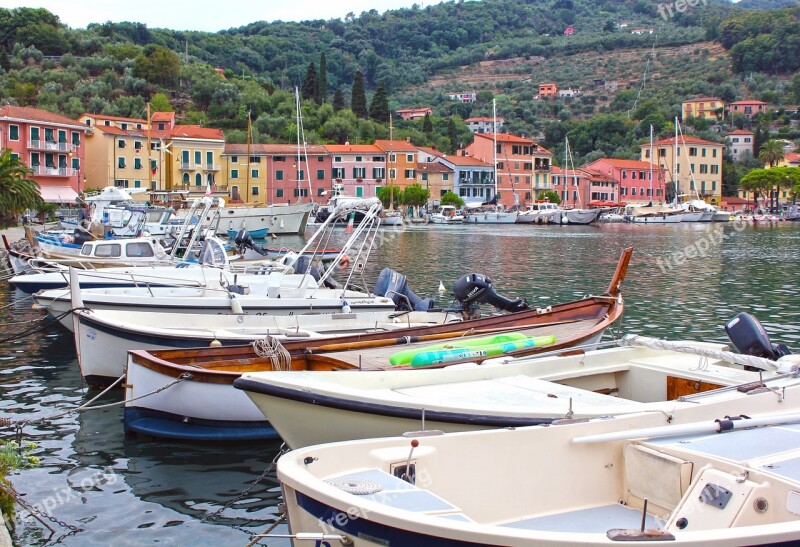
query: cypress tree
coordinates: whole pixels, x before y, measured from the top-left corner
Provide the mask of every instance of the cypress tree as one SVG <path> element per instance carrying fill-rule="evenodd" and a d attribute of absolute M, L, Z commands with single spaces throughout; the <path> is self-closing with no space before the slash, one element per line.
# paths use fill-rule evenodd
<path fill-rule="evenodd" d="M 304 99 L 315 99 L 317 94 L 317 75 L 314 63 L 312 62 L 307 69 L 307 73 L 303 82 L 301 90 L 301 97 Z"/>
<path fill-rule="evenodd" d="M 344 96 L 340 88 L 337 88 L 334 93 L 332 104 L 334 112 L 338 112 L 346 107 L 345 103 Z"/>
<path fill-rule="evenodd" d="M 429 134 L 433 132 L 433 127 L 432 122 L 431 122 L 429 113 L 426 113 L 423 122 L 423 126 L 422 128 L 423 132 Z"/>
<path fill-rule="evenodd" d="M 370 119 L 380 123 L 387 123 L 389 118 L 389 108 L 388 99 L 384 82 L 382 80 L 378 86 L 370 106 L 369 113 Z"/>
<path fill-rule="evenodd" d="M 317 82 L 317 91 L 316 100 L 317 104 L 324 104 L 327 100 L 327 65 L 325 53 L 321 53 L 320 57 L 319 74 Z"/>
<path fill-rule="evenodd" d="M 11 64 L 6 49 L 0 46 L 0 66 L 5 72 L 9 72 L 11 68 Z"/>
<path fill-rule="evenodd" d="M 455 153 L 457 146 L 457 137 L 456 126 L 454 121 L 452 117 L 448 120 L 448 128 L 447 130 L 449 139 L 451 144 L 451 148 L 450 153 Z"/>
<path fill-rule="evenodd" d="M 357 117 L 364 119 L 368 118 L 367 102 L 364 85 L 364 78 L 361 71 L 357 71 L 354 78 L 351 95 L 351 110 L 355 113 Z"/>

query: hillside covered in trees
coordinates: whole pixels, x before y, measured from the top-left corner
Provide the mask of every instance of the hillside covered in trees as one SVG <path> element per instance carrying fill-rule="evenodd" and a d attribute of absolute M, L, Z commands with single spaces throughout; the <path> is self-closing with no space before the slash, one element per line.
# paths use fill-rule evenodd
<path fill-rule="evenodd" d="M 432 107 L 433 115 L 426 121 L 395 122 L 394 137 L 450 151 L 469 142 L 471 136 L 462 120 L 475 115 L 490 115 L 494 97 L 509 132 L 538 137 L 560 157 L 565 135 L 570 138 L 576 163 L 604 156 L 635 157 L 652 124 L 658 133 L 669 133 L 684 98 L 714 95 L 728 101 L 746 98 L 760 99 L 780 108 L 800 104 L 800 57 L 800 6 L 766 11 L 751 9 L 772 5 L 778 0 L 744 0 L 738 5 L 719 0 L 709 0 L 669 16 L 650 0 L 486 0 L 451 2 L 379 13 L 375 10 L 332 20 L 310 20 L 299 23 L 259 22 L 216 33 L 151 29 L 140 23 L 94 23 L 86 29 L 69 29 L 46 9 L 0 9 L 0 101 L 43 108 L 72 117 L 88 112 L 143 118 L 147 101 L 157 110 L 176 110 L 181 122 L 224 128 L 228 142 L 245 142 L 248 116 L 252 121 L 255 142 L 294 142 L 296 135 L 294 88 L 302 90 L 304 132 L 308 142 L 365 142 L 388 137 L 388 110 L 411 107 Z M 780 111 L 756 122 L 759 133 L 795 139 L 800 136 L 791 123 L 791 114 Z M 575 98 L 536 100 L 537 84 L 549 81 L 580 91 Z M 689 120 L 688 130 L 712 140 L 720 140 L 706 122 Z M 475 91 L 478 101 L 468 104 L 450 100 L 448 93 Z M 609 91 L 592 84 L 599 80 L 614 80 L 619 87 Z M 749 119 L 726 122 L 750 127 Z"/>

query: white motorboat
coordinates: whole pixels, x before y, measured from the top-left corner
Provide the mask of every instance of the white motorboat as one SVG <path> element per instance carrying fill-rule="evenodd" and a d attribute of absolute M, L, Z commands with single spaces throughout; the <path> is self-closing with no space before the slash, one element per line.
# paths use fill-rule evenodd
<path fill-rule="evenodd" d="M 512 224 L 516 223 L 519 213 L 516 211 L 505 211 L 502 207 L 496 206 L 489 207 L 485 206 L 481 206 L 476 208 L 471 208 L 465 204 L 465 222 L 469 224 Z"/>
<path fill-rule="evenodd" d="M 464 216 L 456 213 L 457 211 L 455 207 L 451 205 L 442 205 L 437 212 L 432 213 L 428 215 L 429 221 L 434 224 L 460 224 L 464 222 Z"/>
<path fill-rule="evenodd" d="M 278 461 L 277 474 L 282 486 L 293 545 L 299 547 L 313 541 L 368 547 L 390 544 L 394 546 L 602 546 L 617 544 L 651 545 L 659 540 L 680 546 L 791 545 L 800 537 L 800 410 L 800 387 L 795 376 L 765 380 L 766 388 L 744 392 L 726 388 L 694 396 L 666 411 L 619 413 L 587 421 L 566 419 L 555 425 L 446 434 L 428 430 L 397 438 L 355 441 L 316 446 L 288 452 Z"/>
<path fill-rule="evenodd" d="M 624 216 L 628 222 L 651 224 L 670 224 L 679 223 L 683 221 L 684 216 L 680 209 L 673 208 L 668 206 L 659 205 L 651 206 L 644 206 L 626 205 Z"/>
<path fill-rule="evenodd" d="M 284 440 L 292 447 L 360 438 L 394 435 L 419 428 L 422 420 L 427 428 L 454 431 L 544 424 L 566 416 L 578 419 L 656 410 L 670 412 L 682 404 L 673 400 L 688 393 L 682 386 L 696 386 L 699 391 L 759 381 L 759 374 L 733 367 L 722 356 L 708 364 L 707 356 L 639 348 L 615 348 L 587 352 L 579 355 L 513 359 L 508 357 L 484 360 L 480 366 L 465 364 L 426 373 L 418 378 L 399 371 L 388 371 L 378 376 L 366 375 L 359 371 L 340 373 L 255 373 L 243 375 L 234 385 L 246 390 Z M 417 348 L 414 359 L 451 353 L 490 352 L 496 346 L 506 353 L 530 338 L 499 340 L 509 335 L 487 337 L 483 346 L 450 344 L 446 350 L 439 347 Z M 698 344 L 701 349 L 719 350 L 720 346 Z M 677 347 L 689 346 L 689 342 L 681 342 Z"/>
<path fill-rule="evenodd" d="M 281 235 L 286 234 L 304 234 L 314 203 L 299 203 L 297 204 L 278 204 L 250 206 L 244 205 L 227 206 L 219 211 L 220 229 L 232 236 L 240 230 L 247 230 L 255 239 L 263 239 L 269 234 Z"/>
<path fill-rule="evenodd" d="M 547 223 L 561 224 L 563 211 L 557 204 L 546 201 L 538 201 L 529 205 L 525 211 L 520 212 L 516 220 L 517 224 L 518 223 L 549 224 Z"/>

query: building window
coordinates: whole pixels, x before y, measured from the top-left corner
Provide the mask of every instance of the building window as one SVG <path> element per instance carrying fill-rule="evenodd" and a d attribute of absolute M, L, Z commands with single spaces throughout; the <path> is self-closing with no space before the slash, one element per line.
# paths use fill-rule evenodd
<path fill-rule="evenodd" d="M 138 170 L 142 169 L 142 165 L 141 158 L 137 157 L 135 158 L 134 159 L 134 169 Z"/>
<path fill-rule="evenodd" d="M 335 179 L 343 179 L 345 176 L 345 172 L 344 168 L 339 167 L 337 168 L 332 168 L 331 172 L 332 174 L 332 178 Z"/>
<path fill-rule="evenodd" d="M 708 165 L 706 164 L 700 164 L 700 174 L 707 174 L 708 172 Z"/>
<path fill-rule="evenodd" d="M 407 154 L 406 159 L 407 163 L 413 163 L 414 161 L 414 154 Z"/>
<path fill-rule="evenodd" d="M 355 191 L 356 189 L 356 197 L 363 197 L 363 187 L 359 186 L 356 186 Z"/>
<path fill-rule="evenodd" d="M 17 125 L 10 125 L 9 128 L 9 140 L 18 141 L 19 139 L 19 126 Z"/>
<path fill-rule="evenodd" d="M 442 175 L 442 180 L 444 181 L 448 181 L 449 179 L 449 174 L 446 173 Z"/>
<path fill-rule="evenodd" d="M 126 148 L 126 141 L 122 140 L 118 140 L 118 148 L 122 149 Z"/>
<path fill-rule="evenodd" d="M 318 169 L 316 172 L 316 179 L 319 180 L 324 180 L 324 169 Z"/>
<path fill-rule="evenodd" d="M 397 171 L 395 168 L 391 168 L 389 171 L 389 177 L 391 180 L 395 180 L 397 177 Z"/>
<path fill-rule="evenodd" d="M 705 147 L 701 149 L 701 155 L 702 157 L 706 157 L 706 149 Z"/>
<path fill-rule="evenodd" d="M 385 178 L 385 168 L 376 168 L 378 167 L 372 169 L 372 177 L 375 179 L 381 179 Z"/>
<path fill-rule="evenodd" d="M 283 170 L 277 170 L 275 174 L 275 177 L 277 181 L 281 181 L 285 179 L 284 178 Z"/>
<path fill-rule="evenodd" d="M 621 173 L 622 173 L 622 179 L 625 180 L 627 179 L 627 172 L 623 170 Z"/>
<path fill-rule="evenodd" d="M 361 156 L 355 156 L 355 162 L 361 162 L 363 161 L 363 157 Z"/>
<path fill-rule="evenodd" d="M 232 169 L 230 172 L 230 178 L 233 179 L 238 179 L 239 177 L 239 170 L 237 169 Z"/>
<path fill-rule="evenodd" d="M 251 195 L 254 196 L 258 196 L 259 194 L 259 187 L 257 186 L 253 186 L 251 189 Z"/>
<path fill-rule="evenodd" d="M 317 196 L 321 196 L 325 195 L 326 192 L 325 189 L 321 188 L 318 188 L 317 192 Z"/>
<path fill-rule="evenodd" d="M 230 159 L 231 162 L 234 163 L 238 163 L 238 156 L 231 156 Z"/>
<path fill-rule="evenodd" d="M 284 162 L 286 161 L 286 157 L 284 156 L 275 156 L 274 159 L 275 162 Z"/>
<path fill-rule="evenodd" d="M 200 151 L 194 151 L 194 163 L 197 165 L 201 164 L 202 159 L 202 155 Z"/>
<path fill-rule="evenodd" d="M 363 179 L 366 175 L 366 168 L 364 167 L 354 167 L 353 170 L 353 178 L 357 178 L 355 179 L 361 178 Z"/>
<path fill-rule="evenodd" d="M 276 197 L 279 198 L 283 198 L 284 194 L 284 192 L 282 188 L 278 188 L 276 191 Z"/>
<path fill-rule="evenodd" d="M 251 178 L 254 179 L 258 179 L 259 177 L 259 170 L 257 169 L 251 169 Z"/>
<path fill-rule="evenodd" d="M 717 165 L 711 165 L 711 174 L 718 174 L 719 172 L 719 166 Z"/>
<path fill-rule="evenodd" d="M 118 167 L 121 168 L 125 168 L 126 165 L 124 157 L 118 157 Z"/>
<path fill-rule="evenodd" d="M 712 151 L 712 157 L 716 158 L 717 156 L 717 150 L 715 147 Z"/>
<path fill-rule="evenodd" d="M 188 173 L 184 173 L 182 177 L 182 180 L 183 184 L 188 186 L 190 182 L 190 176 Z"/>
<path fill-rule="evenodd" d="M 413 179 L 416 177 L 415 173 L 415 169 L 406 169 L 405 172 L 405 178 L 408 179 Z"/>
<path fill-rule="evenodd" d="M 140 188 L 141 186 L 141 180 L 135 180 L 134 183 L 134 188 Z"/>
<path fill-rule="evenodd" d="M 202 186 L 202 176 L 200 173 L 196 173 L 195 176 L 195 186 L 198 187 Z"/>

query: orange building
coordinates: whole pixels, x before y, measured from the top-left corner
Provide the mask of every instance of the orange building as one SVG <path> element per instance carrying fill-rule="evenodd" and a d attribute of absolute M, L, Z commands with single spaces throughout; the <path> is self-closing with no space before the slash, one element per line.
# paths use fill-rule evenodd
<path fill-rule="evenodd" d="M 539 84 L 538 89 L 538 94 L 540 98 L 551 96 L 556 96 L 558 91 L 557 85 L 554 83 L 542 83 L 544 84 Z"/>

